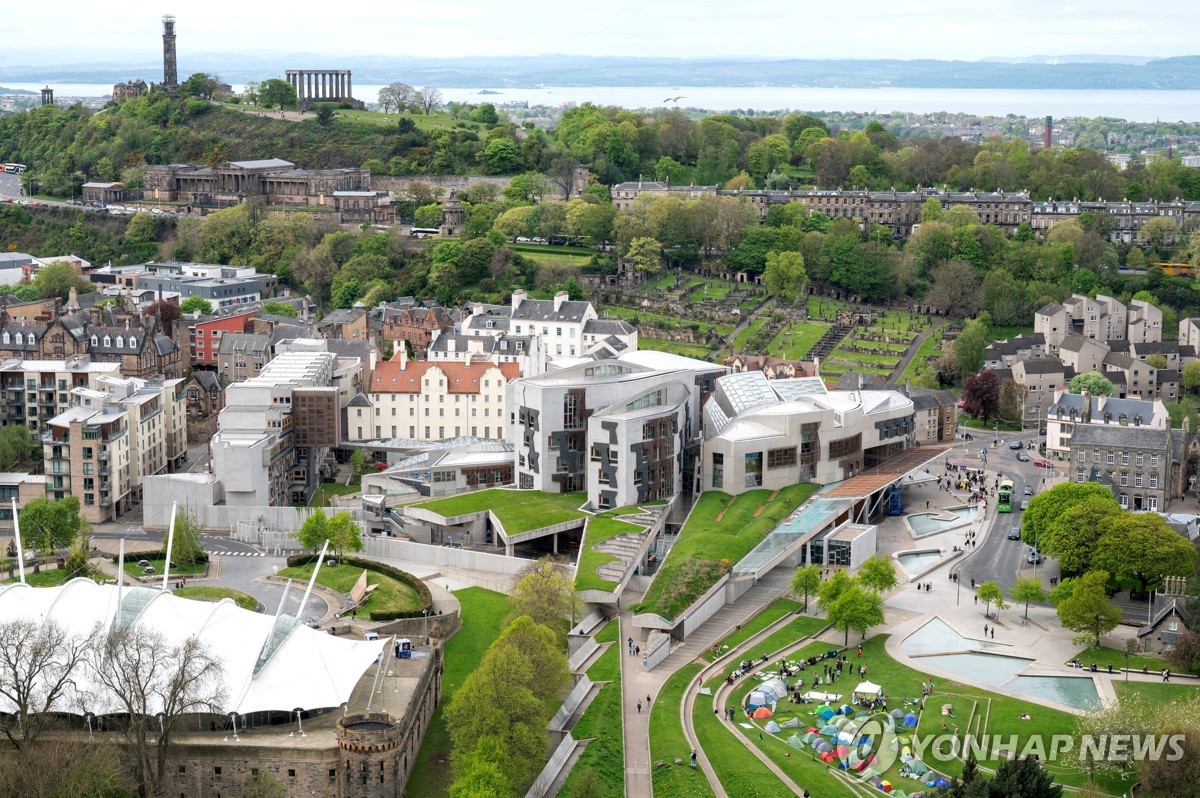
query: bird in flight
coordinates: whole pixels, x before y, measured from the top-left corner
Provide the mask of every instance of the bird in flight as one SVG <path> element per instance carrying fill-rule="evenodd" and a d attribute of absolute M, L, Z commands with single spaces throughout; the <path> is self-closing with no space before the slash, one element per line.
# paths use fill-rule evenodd
<path fill-rule="evenodd" d="M 664 103 L 669 102 L 677 102 L 686 97 L 682 96 L 671 97 L 665 98 L 663 101 Z"/>

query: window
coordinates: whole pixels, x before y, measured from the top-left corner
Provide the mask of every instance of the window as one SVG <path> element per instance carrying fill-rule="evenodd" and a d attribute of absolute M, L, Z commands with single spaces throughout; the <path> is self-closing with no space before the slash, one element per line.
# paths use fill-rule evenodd
<path fill-rule="evenodd" d="M 1135 464 L 1138 468 L 1143 466 L 1144 457 L 1143 453 L 1140 452 L 1135 455 Z"/>
<path fill-rule="evenodd" d="M 219 776 L 222 774 L 222 770 L 221 766 L 215 766 L 214 769 L 214 775 Z"/>
<path fill-rule="evenodd" d="M 717 452 L 713 452 L 712 457 L 712 484 L 714 488 L 723 488 L 723 453 Z"/>
<path fill-rule="evenodd" d="M 1084 469 L 1077 469 L 1076 481 L 1082 484 L 1085 480 Z"/>
<path fill-rule="evenodd" d="M 768 451 L 767 466 L 768 469 L 776 469 L 795 466 L 798 461 L 797 450 L 794 446 L 785 448 L 773 449 Z"/>
<path fill-rule="evenodd" d="M 1115 453 L 1112 451 L 1108 451 L 1106 455 L 1106 460 L 1107 464 L 1111 465 L 1115 463 Z"/>
<path fill-rule="evenodd" d="M 577 393 L 566 393 L 563 399 L 563 418 L 564 428 L 569 430 L 574 429 L 578 429 L 582 427 L 581 421 L 578 410 L 579 396 Z"/>
<path fill-rule="evenodd" d="M 1141 472 L 1137 472 L 1134 477 L 1134 487 L 1140 488 L 1143 487 L 1143 476 Z"/>
<path fill-rule="evenodd" d="M 1148 509 L 1152 511 L 1158 511 L 1158 498 L 1153 496 L 1148 498 Z"/>
<path fill-rule="evenodd" d="M 1156 454 L 1150 456 L 1150 466 L 1153 468 L 1157 468 L 1159 464 L 1159 456 Z"/>
<path fill-rule="evenodd" d="M 1151 473 L 1149 476 L 1149 488 L 1158 488 L 1158 475 L 1155 473 Z"/>
<path fill-rule="evenodd" d="M 1129 456 L 1128 452 L 1122 452 L 1121 457 L 1121 465 L 1129 465 Z"/>
<path fill-rule="evenodd" d="M 1100 453 L 1098 449 L 1092 449 L 1092 463 L 1100 463 Z"/>
<path fill-rule="evenodd" d="M 762 485 L 763 456 L 761 452 L 751 452 L 745 454 L 744 464 L 745 482 L 746 487 L 758 487 Z"/>

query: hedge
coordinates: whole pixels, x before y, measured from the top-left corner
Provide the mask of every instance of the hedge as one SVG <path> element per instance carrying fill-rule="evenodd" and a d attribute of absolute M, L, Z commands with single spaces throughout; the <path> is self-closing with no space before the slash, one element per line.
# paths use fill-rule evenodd
<path fill-rule="evenodd" d="M 152 560 L 153 559 L 166 559 L 166 551 L 165 550 L 157 550 L 133 552 L 125 552 L 124 557 L 126 562 L 137 562 L 142 559 Z M 195 563 L 199 564 L 201 563 L 206 564 L 210 561 L 207 552 L 201 552 L 195 559 Z M 110 555 L 111 561 L 115 564 L 119 563 L 120 559 L 120 553 Z"/>
<path fill-rule="evenodd" d="M 360 559 L 351 555 L 339 555 L 336 559 L 345 564 L 362 568 L 386 575 L 407 585 L 417 592 L 421 602 L 421 609 L 410 611 L 383 611 L 370 613 L 370 620 L 381 621 L 423 617 L 424 611 L 432 608 L 432 597 L 427 585 L 423 581 L 408 573 L 385 564 Z M 301 554 L 287 558 L 287 567 L 296 567 L 306 565 L 316 560 L 318 555 L 310 554 Z"/>

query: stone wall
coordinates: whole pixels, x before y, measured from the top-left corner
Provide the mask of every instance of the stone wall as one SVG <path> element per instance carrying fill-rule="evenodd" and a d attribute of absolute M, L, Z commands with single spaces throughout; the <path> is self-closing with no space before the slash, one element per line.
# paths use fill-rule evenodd
<path fill-rule="evenodd" d="M 412 182 L 420 182 L 432 187 L 439 200 L 446 200 L 452 191 L 464 192 L 474 185 L 481 183 L 491 183 L 495 185 L 497 194 L 511 183 L 512 176 L 480 176 L 432 175 L 393 176 L 385 175 L 371 175 L 371 190 L 392 191 L 399 195 L 405 193 Z M 550 183 L 546 199 L 562 199 L 562 194 L 558 187 Z"/>

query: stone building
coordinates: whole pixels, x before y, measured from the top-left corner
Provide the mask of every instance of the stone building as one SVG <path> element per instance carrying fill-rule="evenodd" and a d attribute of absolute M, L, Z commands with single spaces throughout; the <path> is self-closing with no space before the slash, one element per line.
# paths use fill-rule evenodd
<path fill-rule="evenodd" d="M 403 299 L 391 304 L 382 304 L 379 311 L 382 325 L 382 339 L 400 346 L 405 340 L 409 343 L 416 358 L 424 358 L 436 333 L 453 331 L 462 318 L 461 310 L 442 307 L 434 302 L 427 302 L 419 305 L 408 298 L 407 302 Z"/>
<path fill-rule="evenodd" d="M 395 208 L 387 193 L 367 190 L 349 190 L 333 192 L 335 210 L 340 224 L 361 224 L 390 225 L 396 222 Z"/>
<path fill-rule="evenodd" d="M 112 101 L 115 103 L 121 103 L 132 99 L 136 99 L 147 93 L 148 89 L 147 83 L 143 80 L 139 78 L 137 79 L 132 79 L 123 83 L 118 83 L 113 86 L 112 95 Z"/>
<path fill-rule="evenodd" d="M 371 175 L 368 170 L 357 168 L 306 170 L 282 158 L 229 162 L 214 166 L 191 164 L 174 164 L 162 166 L 146 166 L 143 170 L 143 199 L 184 204 L 193 209 L 213 210 L 253 201 L 272 206 L 295 207 L 325 207 L 337 213 L 335 192 L 371 192 Z"/>

